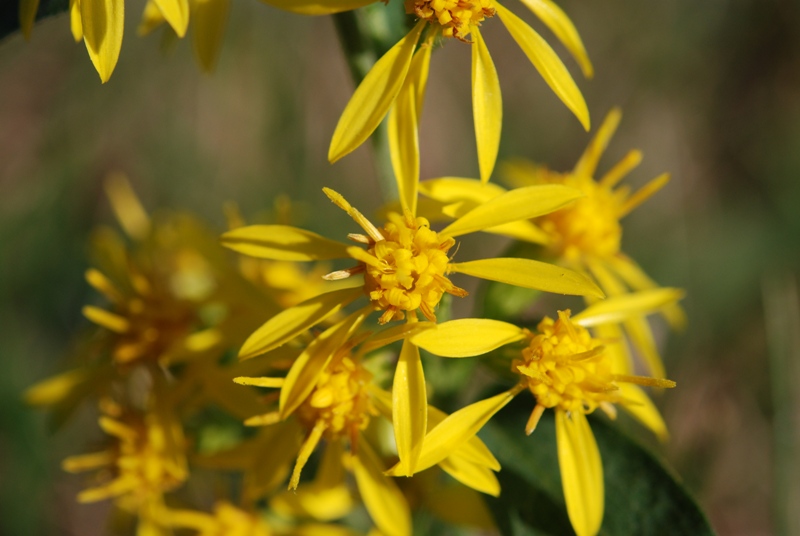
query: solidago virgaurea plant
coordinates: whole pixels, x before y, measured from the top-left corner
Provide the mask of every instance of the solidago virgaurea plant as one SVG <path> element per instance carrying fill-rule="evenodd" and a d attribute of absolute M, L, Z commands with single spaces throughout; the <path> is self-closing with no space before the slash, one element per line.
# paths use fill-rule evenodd
<path fill-rule="evenodd" d="M 220 202 L 228 230 L 213 230 L 191 214 L 169 210 L 148 212 L 123 175 L 110 177 L 105 188 L 121 232 L 102 225 L 92 235 L 86 282 L 95 292 L 82 311 L 87 322 L 66 371 L 32 386 L 24 396 L 30 404 L 48 408 L 62 424 L 79 406 L 96 415 L 100 446 L 63 460 L 64 470 L 89 477 L 76 499 L 81 502 L 108 501 L 129 521 L 121 532 L 141 536 L 383 535 L 448 532 L 456 524 L 473 533 L 614 534 L 621 518 L 644 533 L 652 523 L 688 519 L 686 534 L 709 535 L 701 515 L 674 479 L 643 449 L 602 422 L 617 419 L 618 408 L 661 441 L 669 439 L 668 427 L 647 387 L 658 393 L 676 386 L 667 373 L 648 317 L 659 314 L 675 328 L 684 324 L 681 289 L 658 286 L 622 249 L 623 219 L 669 181 L 664 173 L 635 192 L 620 183 L 642 158 L 635 150 L 598 177 L 599 162 L 621 118 L 619 110 L 609 112 L 573 169 L 564 173 L 517 160 L 501 165 L 506 183 L 490 182 L 500 150 L 503 109 L 499 79 L 482 26 L 500 21 L 560 101 L 590 130 L 589 108 L 566 66 L 544 38 L 499 0 L 389 0 L 386 7 L 373 0 L 262 0 L 269 6 L 302 16 L 334 15 L 341 40 L 359 42 L 369 53 L 349 64 L 374 56 L 336 125 L 327 157 L 333 163 L 361 146 L 385 120 L 388 156 L 397 196 L 373 204 L 384 209 L 369 218 L 334 188 L 321 186 L 311 205 L 331 202 L 346 214 L 323 235 L 307 230 L 291 216 L 291 200 L 274 198 L 276 217 L 246 218 L 235 201 Z M 472 48 L 471 86 L 478 179 L 445 176 L 420 181 L 419 128 L 434 49 L 445 44 Z M 164 28 L 167 38 L 193 32 L 195 54 L 208 72 L 217 61 L 232 0 L 147 0 L 138 33 Z M 103 83 L 109 79 L 119 58 L 125 14 L 123 0 L 70 0 L 66 6 L 74 39 L 83 40 Z M 552 0 L 520 0 L 574 58 L 586 78 L 594 76 L 586 50 L 571 19 Z M 658 510 L 631 504 L 628 511 L 605 500 L 624 480 L 617 467 L 633 467 L 629 458 L 649 460 L 631 469 L 650 497 L 681 498 Z M 506 291 L 523 305 L 512 314 L 493 316 L 490 291 L 468 294 L 459 278 L 466 276 Z M 497 237 L 497 250 L 510 245 L 515 255 L 459 254 L 459 244 L 479 232 Z M 39 6 L 38 0 L 19 0 L 20 26 L 28 36 Z M 609 446 L 604 426 L 627 448 L 624 455 Z M 393 14 L 377 24 L 374 12 Z M 535 525 L 543 517 L 553 526 Z"/>

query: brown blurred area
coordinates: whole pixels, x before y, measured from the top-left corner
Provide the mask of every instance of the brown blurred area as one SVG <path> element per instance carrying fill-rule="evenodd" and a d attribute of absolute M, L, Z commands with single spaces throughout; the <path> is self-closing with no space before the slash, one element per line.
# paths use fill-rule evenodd
<path fill-rule="evenodd" d="M 60 474 L 59 458 L 85 449 L 78 415 L 64 433 L 52 434 L 43 415 L 21 404 L 23 389 L 60 369 L 69 340 L 85 324 L 79 308 L 93 297 L 83 278 L 88 233 L 93 226 L 113 220 L 101 189 L 108 172 L 126 172 L 148 208 L 188 208 L 222 229 L 222 203 L 234 199 L 252 219 L 272 207 L 276 195 L 286 194 L 299 203 L 306 225 L 321 232 L 347 226 L 346 218 L 320 193 L 323 186 L 333 187 L 366 212 L 381 204 L 370 149 L 365 146 L 331 167 L 325 159 L 330 135 L 353 87 L 330 19 L 295 17 L 250 0 L 235 0 L 216 73 L 201 74 L 188 42 L 167 43 L 159 33 L 140 39 L 135 31 L 144 2 L 128 1 L 125 39 L 119 63 L 109 83 L 101 85 L 82 44 L 73 43 L 64 14 L 38 24 L 29 43 L 17 33 L 0 42 L 0 348 L 6 368 L 0 379 L 0 534 L 102 534 L 103 507 L 78 507 L 72 499 L 81 481 Z M 668 371 L 679 387 L 658 397 L 673 437 L 661 450 L 706 511 L 719 535 L 800 534 L 800 471 L 796 457 L 800 414 L 800 317 L 797 312 L 800 257 L 800 4 L 792 0 L 649 1 L 559 2 L 578 27 L 595 66 L 594 80 L 584 80 L 562 48 L 556 47 L 584 93 L 596 127 L 611 106 L 622 106 L 624 119 L 600 166 L 606 170 L 633 147 L 643 150 L 645 160 L 627 181 L 635 187 L 666 170 L 672 173 L 672 183 L 625 221 L 624 249 L 661 284 L 686 288 L 689 323 L 683 334 L 660 332 Z M 504 127 L 500 158 L 525 157 L 563 171 L 572 167 L 590 137 L 546 86 L 501 25 L 487 21 L 483 32 L 499 73 L 504 98 Z M 454 41 L 434 53 L 422 131 L 422 178 L 477 175 L 470 105 L 470 56 L 466 45 Z M 515 0 L 505 3 L 520 15 L 525 9 Z M 550 37 L 528 12 L 524 18 Z"/>

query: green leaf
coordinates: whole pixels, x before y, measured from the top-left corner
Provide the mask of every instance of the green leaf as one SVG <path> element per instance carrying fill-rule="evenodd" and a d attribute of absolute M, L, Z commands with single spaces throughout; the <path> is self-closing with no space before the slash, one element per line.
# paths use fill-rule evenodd
<path fill-rule="evenodd" d="M 486 498 L 502 534 L 512 535 L 565 535 L 574 534 L 568 518 L 562 490 L 556 450 L 554 412 L 547 410 L 531 437 L 524 436 L 524 426 L 533 401 L 523 393 L 484 428 L 481 436 L 503 466 L 498 476 L 502 489 L 499 499 Z M 619 431 L 611 424 L 600 418 L 590 418 L 590 423 L 601 453 L 605 479 L 605 513 L 599 534 L 608 536 L 682 534 L 701 536 L 715 534 L 703 512 L 671 472 L 663 466 L 655 455 Z"/>
<path fill-rule="evenodd" d="M 4 2 L 0 2 L 0 39 L 20 29 L 19 22 L 19 0 L 8 0 Z M 36 20 L 38 21 L 46 17 L 67 11 L 69 7 L 69 0 L 40 0 L 39 6 L 37 12 Z M 34 33 L 37 31 L 34 27 Z"/>

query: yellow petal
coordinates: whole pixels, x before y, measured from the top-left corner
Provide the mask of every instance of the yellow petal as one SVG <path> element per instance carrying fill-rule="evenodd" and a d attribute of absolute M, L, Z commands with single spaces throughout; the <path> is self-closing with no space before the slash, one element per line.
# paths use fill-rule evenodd
<path fill-rule="evenodd" d="M 422 331 L 435 327 L 435 324 L 431 322 L 415 322 L 396 325 L 376 333 L 363 343 L 359 349 L 359 354 L 363 355 L 394 342 L 402 340 Z"/>
<path fill-rule="evenodd" d="M 621 219 L 656 193 L 666 185 L 670 181 L 670 176 L 667 172 L 650 181 L 628 198 L 618 211 L 618 217 Z"/>
<path fill-rule="evenodd" d="M 280 394 L 280 411 L 284 418 L 291 414 L 307 397 L 315 387 L 317 379 L 327 365 L 330 359 L 342 346 L 361 324 L 372 308 L 368 307 L 353 313 L 321 334 L 301 353 L 293 364 L 287 375 Z"/>
<path fill-rule="evenodd" d="M 83 39 L 83 31 L 81 19 L 81 15 L 80 0 L 70 0 L 70 24 L 71 32 L 76 43 L 79 42 Z"/>
<path fill-rule="evenodd" d="M 232 380 L 239 385 L 248 385 L 269 388 L 280 388 L 284 385 L 285 378 L 261 377 L 236 377 Z"/>
<path fill-rule="evenodd" d="M 104 183 L 105 190 L 118 222 L 129 237 L 140 240 L 144 239 L 150 231 L 150 219 L 126 176 L 119 173 L 114 173 L 108 177 Z"/>
<path fill-rule="evenodd" d="M 509 223 L 489 228 L 483 230 L 483 232 L 505 236 L 518 240 L 539 244 L 547 244 L 551 242 L 550 236 L 541 229 L 529 221 L 525 220 Z"/>
<path fill-rule="evenodd" d="M 423 369 L 418 348 L 409 341 L 405 339 L 398 361 L 394 377 L 392 393 L 393 397 L 392 403 L 394 431 L 398 454 L 402 468 L 399 475 L 404 476 L 410 476 L 414 474 L 420 455 L 427 427 L 427 394 Z"/>
<path fill-rule="evenodd" d="M 325 429 L 325 425 L 323 421 L 318 421 L 310 433 L 303 443 L 298 454 L 292 473 L 288 487 L 289 490 L 296 490 L 299 483 L 302 470 L 321 439 Z"/>
<path fill-rule="evenodd" d="M 474 435 L 468 440 L 462 443 L 451 456 L 457 456 L 463 459 L 486 467 L 495 471 L 499 471 L 501 467 L 498 461 L 488 448 L 478 436 Z M 428 405 L 428 431 L 432 430 L 448 417 L 448 415 L 435 407 Z"/>
<path fill-rule="evenodd" d="M 103 83 L 108 81 L 116 65 L 120 53 L 123 35 L 124 23 L 124 0 L 81 0 L 81 18 L 85 43 L 91 60 Z"/>
<path fill-rule="evenodd" d="M 420 472 L 440 462 L 455 452 L 464 443 L 474 436 L 491 417 L 502 408 L 519 392 L 518 387 L 492 397 L 469 405 L 455 412 L 446 418 L 426 435 L 416 471 Z M 399 462 L 386 473 L 395 476 L 402 474 Z"/>
<path fill-rule="evenodd" d="M 288 11 L 305 15 L 324 15 L 353 10 L 375 2 L 378 0 L 261 0 L 267 4 Z"/>
<path fill-rule="evenodd" d="M 593 75 L 593 69 L 581 39 L 571 20 L 557 5 L 550 0 L 521 0 L 556 36 L 569 51 L 579 64 L 584 75 L 590 79 Z"/>
<path fill-rule="evenodd" d="M 627 319 L 624 323 L 625 330 L 631 342 L 641 356 L 648 368 L 650 375 L 656 378 L 666 378 L 664 366 L 656 345 L 650 325 L 645 318 L 637 317 Z"/>
<path fill-rule="evenodd" d="M 493 183 L 484 183 L 475 179 L 455 177 L 444 177 L 426 180 L 421 182 L 419 188 L 422 194 L 442 202 L 472 201 L 476 206 L 507 192 L 505 188 Z"/>
<path fill-rule="evenodd" d="M 666 441 L 669 436 L 666 425 L 660 413 L 648 395 L 638 386 L 627 383 L 619 382 L 620 394 L 627 402 L 621 406 L 653 432 L 661 441 Z M 633 403 L 626 403 L 629 401 Z"/>
<path fill-rule="evenodd" d="M 63 470 L 72 473 L 77 473 L 102 467 L 112 465 L 116 461 L 117 457 L 113 451 L 102 451 L 101 452 L 72 456 L 63 460 L 62 465 Z"/>
<path fill-rule="evenodd" d="M 481 34 L 476 26 L 471 29 L 471 34 L 473 38 L 472 65 L 472 90 L 473 112 L 480 174 L 482 183 L 488 182 L 494 168 L 499 148 L 502 123 L 502 101 L 499 81 L 495 67 Z"/>
<path fill-rule="evenodd" d="M 515 325 L 500 321 L 488 319 L 459 319 L 438 324 L 432 329 L 424 331 L 414 336 L 411 340 L 414 344 L 436 355 L 444 357 L 470 357 L 484 354 L 506 344 L 520 340 L 524 337 L 523 330 Z"/>
<path fill-rule="evenodd" d="M 440 232 L 441 235 L 457 236 L 497 226 L 511 222 L 533 218 L 555 211 L 583 196 L 580 190 L 561 185 L 551 184 L 524 187 L 508 191 L 483 203 L 459 218 Z"/>
<path fill-rule="evenodd" d="M 585 415 L 579 412 L 574 412 L 568 417 L 564 410 L 556 410 L 556 432 L 558 455 L 565 500 L 569 517 L 577 536 L 594 536 L 598 532 L 603 518 L 604 500 L 603 470 L 596 442 Z"/>
<path fill-rule="evenodd" d="M 391 160 L 398 186 L 399 196 L 403 209 L 416 215 L 417 189 L 419 182 L 419 155 L 418 124 L 422 102 L 417 100 L 420 96 L 424 97 L 432 46 L 422 46 L 414 56 L 404 83 L 389 114 L 388 133 Z"/>
<path fill-rule="evenodd" d="M 35 20 L 39 5 L 39 0 L 19 0 L 19 22 L 23 35 L 26 40 L 30 39 L 32 28 Z"/>
<path fill-rule="evenodd" d="M 593 177 L 595 171 L 600 158 L 606 149 L 618 126 L 621 119 L 621 110 L 618 108 L 612 108 L 606 116 L 587 148 L 584 152 L 573 170 L 573 174 L 581 176 Z"/>
<path fill-rule="evenodd" d="M 193 48 L 196 56 L 202 68 L 205 72 L 213 71 L 219 55 L 230 8 L 230 0 L 196 0 L 192 7 L 193 31 Z"/>
<path fill-rule="evenodd" d="M 411 532 L 411 522 L 409 508 L 403 495 L 392 480 L 384 476 L 380 460 L 366 441 L 360 441 L 358 447 L 357 454 L 352 458 L 354 474 L 358 488 L 365 506 L 373 521 L 383 534 L 390 536 L 409 536 Z"/>
<path fill-rule="evenodd" d="M 307 329 L 312 327 L 358 298 L 363 293 L 361 288 L 349 288 L 326 293 L 309 299 L 289 309 L 285 310 L 273 317 L 252 334 L 245 342 L 239 352 L 239 358 L 243 360 L 265 353 L 286 343 Z"/>
<path fill-rule="evenodd" d="M 447 266 L 449 271 L 523 287 L 562 294 L 592 296 L 602 298 L 604 294 L 595 283 L 577 272 L 550 264 L 528 259 L 510 258 L 494 258 L 458 263 L 452 263 Z"/>
<path fill-rule="evenodd" d="M 166 20 L 180 38 L 184 37 L 189 24 L 189 9 L 188 0 L 153 0 L 156 4 Z"/>
<path fill-rule="evenodd" d="M 89 377 L 85 369 L 77 369 L 62 373 L 39 382 L 26 390 L 24 394 L 24 399 L 27 404 L 38 406 L 47 406 L 55 404 L 66 398 L 81 384 Z"/>
<path fill-rule="evenodd" d="M 576 116 L 586 130 L 590 130 L 590 122 L 589 113 L 582 95 L 568 71 L 556 54 L 543 38 L 522 20 L 501 5 L 496 4 L 497 13 L 511 35 L 550 87 L 562 101 Z"/>
<path fill-rule="evenodd" d="M 130 327 L 128 320 L 123 317 L 100 308 L 93 306 L 84 306 L 81 311 L 85 317 L 96 324 L 117 333 L 126 333 Z"/>
<path fill-rule="evenodd" d="M 619 295 L 594 303 L 572 318 L 574 322 L 586 327 L 607 323 L 618 323 L 632 316 L 639 316 L 651 314 L 668 305 L 673 304 L 682 299 L 685 294 L 683 290 L 672 288 L 658 288 Z"/>
<path fill-rule="evenodd" d="M 328 159 L 332 163 L 351 152 L 363 143 L 379 125 L 395 100 L 403 85 L 410 66 L 414 50 L 426 21 L 421 19 L 412 30 L 380 59 L 375 64 L 356 90 L 346 107 L 336 127 L 329 150 Z"/>
<path fill-rule="evenodd" d="M 254 225 L 238 228 L 224 233 L 221 238 L 221 243 L 225 246 L 236 251 L 253 257 L 289 261 L 306 261 L 335 259 L 348 257 L 347 249 L 348 245 L 325 238 L 315 233 L 294 227 L 281 225 Z"/>
<path fill-rule="evenodd" d="M 493 471 L 485 467 L 459 457 L 454 455 L 440 461 L 439 466 L 454 478 L 463 484 L 473 489 L 496 497 L 500 495 L 500 485 Z"/>

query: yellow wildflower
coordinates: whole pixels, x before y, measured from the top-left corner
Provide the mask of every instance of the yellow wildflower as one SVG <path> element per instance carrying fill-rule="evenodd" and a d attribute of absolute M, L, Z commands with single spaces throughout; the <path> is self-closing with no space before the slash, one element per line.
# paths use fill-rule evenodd
<path fill-rule="evenodd" d="M 458 236 L 510 224 L 563 207 L 577 198 L 577 191 L 563 186 L 547 185 L 515 190 L 472 209 L 438 232 L 432 230 L 426 219 L 416 217 L 418 183 L 397 179 L 404 215 L 392 214 L 383 228 L 378 228 L 335 191 L 325 188 L 326 195 L 358 223 L 365 234 L 351 234 L 347 237 L 366 248 L 347 245 L 298 228 L 280 225 L 247 226 L 229 231 L 222 236 L 223 245 L 245 254 L 261 258 L 295 261 L 315 261 L 349 257 L 359 263 L 352 268 L 331 273 L 326 277 L 333 280 L 346 279 L 357 274 L 364 274 L 364 283 L 357 282 L 359 288 L 347 288 L 322 294 L 275 315 L 250 336 L 240 350 L 240 358 L 245 359 L 267 352 L 280 346 L 339 311 L 365 293 L 371 301 L 366 310 L 381 309 L 380 323 L 407 317 L 409 322 L 417 322 L 417 308 L 431 321 L 435 321 L 435 309 L 444 292 L 464 296 L 465 292 L 450 281 L 449 274 L 460 273 L 519 286 L 567 294 L 603 296 L 595 284 L 573 271 L 533 260 L 514 258 L 495 258 L 456 263 L 447 254 Z M 394 379 L 395 432 L 401 460 L 413 467 L 425 432 L 425 381 L 418 351 L 410 346 L 401 354 Z"/>
<path fill-rule="evenodd" d="M 84 503 L 113 499 L 116 506 L 139 517 L 140 533 L 149 528 L 152 534 L 169 534 L 161 529 L 164 525 L 164 511 L 163 494 L 179 487 L 188 477 L 185 455 L 185 444 L 180 424 L 172 419 L 169 413 L 162 410 L 143 414 L 128 412 L 113 416 L 105 415 L 99 418 L 100 427 L 112 438 L 112 444 L 104 451 L 70 457 L 63 461 L 64 470 L 74 473 L 92 470 L 101 470 L 98 476 L 106 481 L 102 484 L 83 491 L 78 495 L 78 500 Z"/>
<path fill-rule="evenodd" d="M 569 311 L 560 311 L 555 321 L 547 317 L 539 324 L 536 334 L 508 323 L 492 320 L 466 319 L 447 322 L 413 336 L 413 343 L 435 354 L 447 357 L 465 357 L 479 355 L 507 344 L 523 340 L 527 342 L 520 359 L 514 360 L 511 368 L 520 378 L 519 383 L 507 392 L 471 405 L 451 415 L 450 421 L 431 431 L 424 441 L 419 467 L 425 467 L 436 462 L 454 445 L 472 436 L 498 411 L 522 390 L 528 390 L 537 401 L 526 426 L 526 434 L 532 433 L 546 408 L 555 409 L 559 464 L 567 509 L 574 529 L 579 536 L 592 536 L 598 532 L 603 517 L 604 489 L 599 451 L 585 415 L 599 408 L 613 418 L 616 414 L 615 404 L 620 404 L 661 438 L 666 437 L 666 428 L 655 406 L 638 386 L 642 385 L 664 388 L 675 387 L 672 381 L 632 375 L 618 368 L 618 362 L 606 348 L 619 342 L 593 338 L 585 326 L 601 324 L 631 315 L 641 315 L 673 302 L 681 295 L 671 288 L 606 299 L 571 319 Z"/>
<path fill-rule="evenodd" d="M 396 174 L 414 179 L 418 174 L 419 153 L 417 127 L 422 111 L 432 49 L 438 37 L 454 37 L 472 46 L 472 82 L 474 122 L 481 179 L 487 181 L 492 173 L 499 148 L 502 117 L 501 93 L 496 70 L 479 28 L 482 22 L 497 15 L 508 31 L 554 92 L 577 117 L 585 128 L 589 130 L 589 114 L 582 96 L 565 66 L 544 39 L 527 24 L 496 0 L 405 0 L 406 12 L 420 19 L 411 31 L 377 62 L 361 83 L 343 112 L 332 138 L 328 158 L 332 163 L 354 150 L 365 141 L 389 112 L 389 136 L 392 160 Z M 547 25 L 578 61 L 586 76 L 592 77 L 592 68 L 578 33 L 565 13 L 550 0 L 523 0 L 523 4 Z M 428 29 L 424 40 L 421 34 Z"/>

